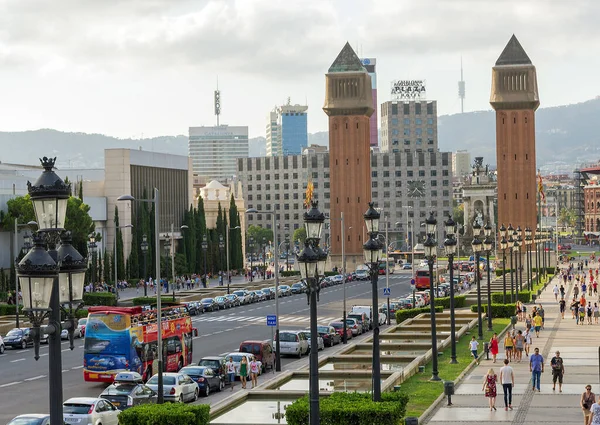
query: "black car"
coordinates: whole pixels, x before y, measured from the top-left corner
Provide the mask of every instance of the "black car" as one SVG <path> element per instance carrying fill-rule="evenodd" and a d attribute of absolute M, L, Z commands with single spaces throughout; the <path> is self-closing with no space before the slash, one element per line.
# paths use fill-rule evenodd
<path fill-rule="evenodd" d="M 341 343 L 342 338 L 340 334 L 336 332 L 335 328 L 328 326 L 317 326 L 317 331 L 323 339 L 325 347 L 326 346 L 332 347 L 337 344 Z"/>
<path fill-rule="evenodd" d="M 269 288 L 264 288 L 261 290 L 265 295 L 267 300 L 273 299 L 275 297 L 275 293 Z"/>
<path fill-rule="evenodd" d="M 196 302 L 185 302 L 187 303 L 182 303 L 186 306 L 187 310 L 190 315 L 196 315 L 202 312 L 197 310 L 199 310 L 198 306 Z"/>
<path fill-rule="evenodd" d="M 217 302 L 212 298 L 205 298 L 200 301 L 201 305 L 202 303 L 203 311 L 215 311 L 219 309 Z"/>
<path fill-rule="evenodd" d="M 231 307 L 240 306 L 241 304 L 241 303 L 237 295 L 233 294 L 231 294 L 224 296 L 229 300 Z"/>
<path fill-rule="evenodd" d="M 211 391 L 221 391 L 224 387 L 225 383 L 221 378 L 219 374 L 215 374 L 212 368 L 204 366 L 186 366 L 180 370 L 180 373 L 186 374 L 197 384 L 201 394 L 208 396 Z"/>
<path fill-rule="evenodd" d="M 6 347 L 11 347 L 17 349 L 26 349 L 28 345 L 33 345 L 33 335 L 30 328 L 14 328 L 9 331 L 4 339 L 4 343 Z M 43 335 L 43 333 L 40 337 L 40 342 L 44 343 L 48 343 L 48 335 Z"/>
<path fill-rule="evenodd" d="M 142 376 L 134 372 L 122 372 L 117 374 L 112 385 L 108 386 L 100 395 L 100 397 L 109 401 L 120 410 L 124 410 L 131 407 L 144 404 L 157 404 L 157 393 L 143 383 Z"/>
<path fill-rule="evenodd" d="M 198 362 L 198 366 L 208 367 L 211 368 L 214 374 L 219 376 L 224 384 L 226 383 L 225 366 L 226 361 L 225 357 L 215 356 L 208 356 L 203 358 Z"/>
<path fill-rule="evenodd" d="M 227 298 L 224 296 L 219 296 L 215 298 L 215 302 L 218 304 L 220 310 L 221 309 L 231 308 L 231 303 L 228 298 Z"/>

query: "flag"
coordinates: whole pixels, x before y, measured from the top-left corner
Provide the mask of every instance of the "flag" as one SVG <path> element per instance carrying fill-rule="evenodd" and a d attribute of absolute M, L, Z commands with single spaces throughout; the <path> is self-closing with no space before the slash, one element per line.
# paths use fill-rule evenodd
<path fill-rule="evenodd" d="M 314 186 L 311 180 L 309 180 L 307 185 L 304 204 L 307 209 L 309 209 L 310 208 L 312 203 L 313 197 Z"/>
<path fill-rule="evenodd" d="M 540 195 L 540 198 L 541 202 L 545 204 L 546 203 L 546 199 L 545 194 L 543 188 L 543 182 L 542 178 L 541 173 L 538 173 L 538 191 Z"/>

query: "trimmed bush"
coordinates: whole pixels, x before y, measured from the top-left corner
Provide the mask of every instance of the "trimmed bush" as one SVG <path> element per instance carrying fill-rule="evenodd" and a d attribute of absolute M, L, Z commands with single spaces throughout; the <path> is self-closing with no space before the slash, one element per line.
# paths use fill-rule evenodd
<path fill-rule="evenodd" d="M 284 271 L 280 273 L 280 276 L 283 277 L 298 276 L 300 275 L 300 271 L 290 270 L 292 271 Z"/>
<path fill-rule="evenodd" d="M 330 271 L 326 271 L 325 274 L 326 277 L 334 276 L 339 274 L 338 272 Z"/>
<path fill-rule="evenodd" d="M 175 404 L 147 404 L 135 406 L 121 412 L 118 417 L 119 425 L 205 425 L 209 424 L 210 418 L 210 405 L 190 405 L 174 403 Z"/>
<path fill-rule="evenodd" d="M 498 268 L 496 269 L 495 270 L 496 276 L 499 277 L 503 275 L 503 274 L 507 274 L 511 272 L 512 271 L 510 270 L 515 271 L 515 269 L 502 269 Z"/>
<path fill-rule="evenodd" d="M 397 310 L 395 314 L 396 314 L 396 321 L 398 325 L 405 320 L 409 318 L 413 318 L 422 313 L 430 313 L 430 308 L 428 305 L 427 307 L 412 309 Z M 435 309 L 436 312 L 443 312 L 444 307 L 440 306 L 436 306 Z"/>
<path fill-rule="evenodd" d="M 157 301 L 157 297 L 138 297 L 131 299 L 134 306 L 156 305 Z M 179 299 L 177 297 L 174 304 L 172 296 L 162 296 L 161 303 L 163 306 L 177 304 L 179 303 Z"/>
<path fill-rule="evenodd" d="M 0 304 L 0 316 L 9 315 L 15 315 L 16 313 L 16 305 L 12 304 Z M 23 307 L 21 304 L 19 308 L 20 313 Z"/>
<path fill-rule="evenodd" d="M 523 303 L 530 303 L 531 299 L 532 292 L 524 290 L 518 293 L 517 299 Z M 491 294 L 492 296 L 492 303 L 497 304 L 502 304 L 504 300 L 503 299 L 503 292 L 496 292 Z M 507 288 L 507 292 L 506 299 L 510 301 L 510 288 Z"/>
<path fill-rule="evenodd" d="M 0 291 L 0 302 L 6 302 L 8 299 L 8 292 Z"/>
<path fill-rule="evenodd" d="M 498 317 L 509 318 L 516 314 L 516 308 L 515 304 L 492 304 L 492 317 Z M 477 313 L 477 305 L 471 305 L 471 311 Z M 487 313 L 487 305 L 483 304 L 482 307 L 482 312 Z"/>
<path fill-rule="evenodd" d="M 87 306 L 116 306 L 117 304 L 116 298 L 115 294 L 107 292 L 93 292 L 89 293 L 84 293 L 83 298 L 84 304 Z"/>
<path fill-rule="evenodd" d="M 444 308 L 450 308 L 450 297 L 442 297 L 440 298 L 436 298 L 435 300 L 435 304 L 436 306 L 440 306 Z M 466 295 L 455 295 L 454 298 L 454 304 L 455 308 L 461 308 L 465 306 Z"/>
<path fill-rule="evenodd" d="M 381 402 L 376 403 L 371 400 L 371 393 L 334 392 L 330 397 L 321 398 L 319 410 L 321 424 L 336 425 L 344 425 L 348 424 L 359 425 L 386 424 L 400 424 L 405 414 L 409 396 L 401 392 L 385 392 L 381 394 Z M 288 425 L 309 425 L 309 400 L 308 395 L 287 406 L 285 415 Z"/>

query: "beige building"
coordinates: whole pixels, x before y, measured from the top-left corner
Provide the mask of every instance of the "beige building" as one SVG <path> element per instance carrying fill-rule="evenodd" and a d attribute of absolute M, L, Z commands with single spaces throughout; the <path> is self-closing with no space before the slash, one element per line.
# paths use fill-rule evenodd
<path fill-rule="evenodd" d="M 471 172 L 471 156 L 469 152 L 465 150 L 458 150 L 452 154 L 453 158 L 452 165 L 452 173 L 454 178 L 461 178 L 467 175 Z"/>

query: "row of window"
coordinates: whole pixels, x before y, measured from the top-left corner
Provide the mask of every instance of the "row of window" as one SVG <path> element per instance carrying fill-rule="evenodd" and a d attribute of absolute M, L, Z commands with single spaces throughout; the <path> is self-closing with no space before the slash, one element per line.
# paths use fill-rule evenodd
<path fill-rule="evenodd" d="M 423 120 L 420 118 L 415 118 L 414 123 L 416 125 L 423 125 Z M 399 122 L 398 118 L 392 118 L 391 120 L 391 124 L 393 125 L 397 125 L 400 123 Z M 403 125 L 408 126 L 411 124 L 410 119 L 408 118 L 404 118 L 403 123 Z M 429 125 L 433 125 L 434 123 L 434 119 L 432 118 L 427 118 L 426 122 L 428 126 Z"/>
<path fill-rule="evenodd" d="M 416 138 L 415 141 L 415 145 L 418 146 L 422 146 L 423 144 L 423 139 L 421 138 Z M 402 143 L 406 146 L 410 146 L 411 144 L 411 140 L 409 139 L 404 139 Z M 392 139 L 392 146 L 399 146 L 399 139 Z M 430 138 L 427 141 L 427 145 L 434 145 L 434 140 Z"/>
<path fill-rule="evenodd" d="M 410 128 L 404 128 L 403 131 L 403 135 L 406 136 L 410 136 L 411 132 Z M 423 134 L 422 128 L 416 128 L 415 131 L 415 135 L 420 136 Z M 394 136 L 398 136 L 399 134 L 399 130 L 397 129 L 392 129 L 392 135 Z M 433 135 L 433 128 L 427 128 L 427 134 L 429 135 Z"/>
<path fill-rule="evenodd" d="M 414 102 L 414 115 L 422 115 L 424 111 L 420 102 Z M 427 115 L 434 115 L 434 106 L 433 102 L 427 102 L 425 110 Z M 410 115 L 411 112 L 410 103 L 404 103 L 399 106 L 403 106 L 402 107 L 403 115 Z M 392 115 L 398 115 L 399 107 L 398 103 L 392 103 L 391 107 L 391 111 Z M 382 114 L 384 117 L 387 113 L 387 105 L 383 103 L 382 108 Z"/>

